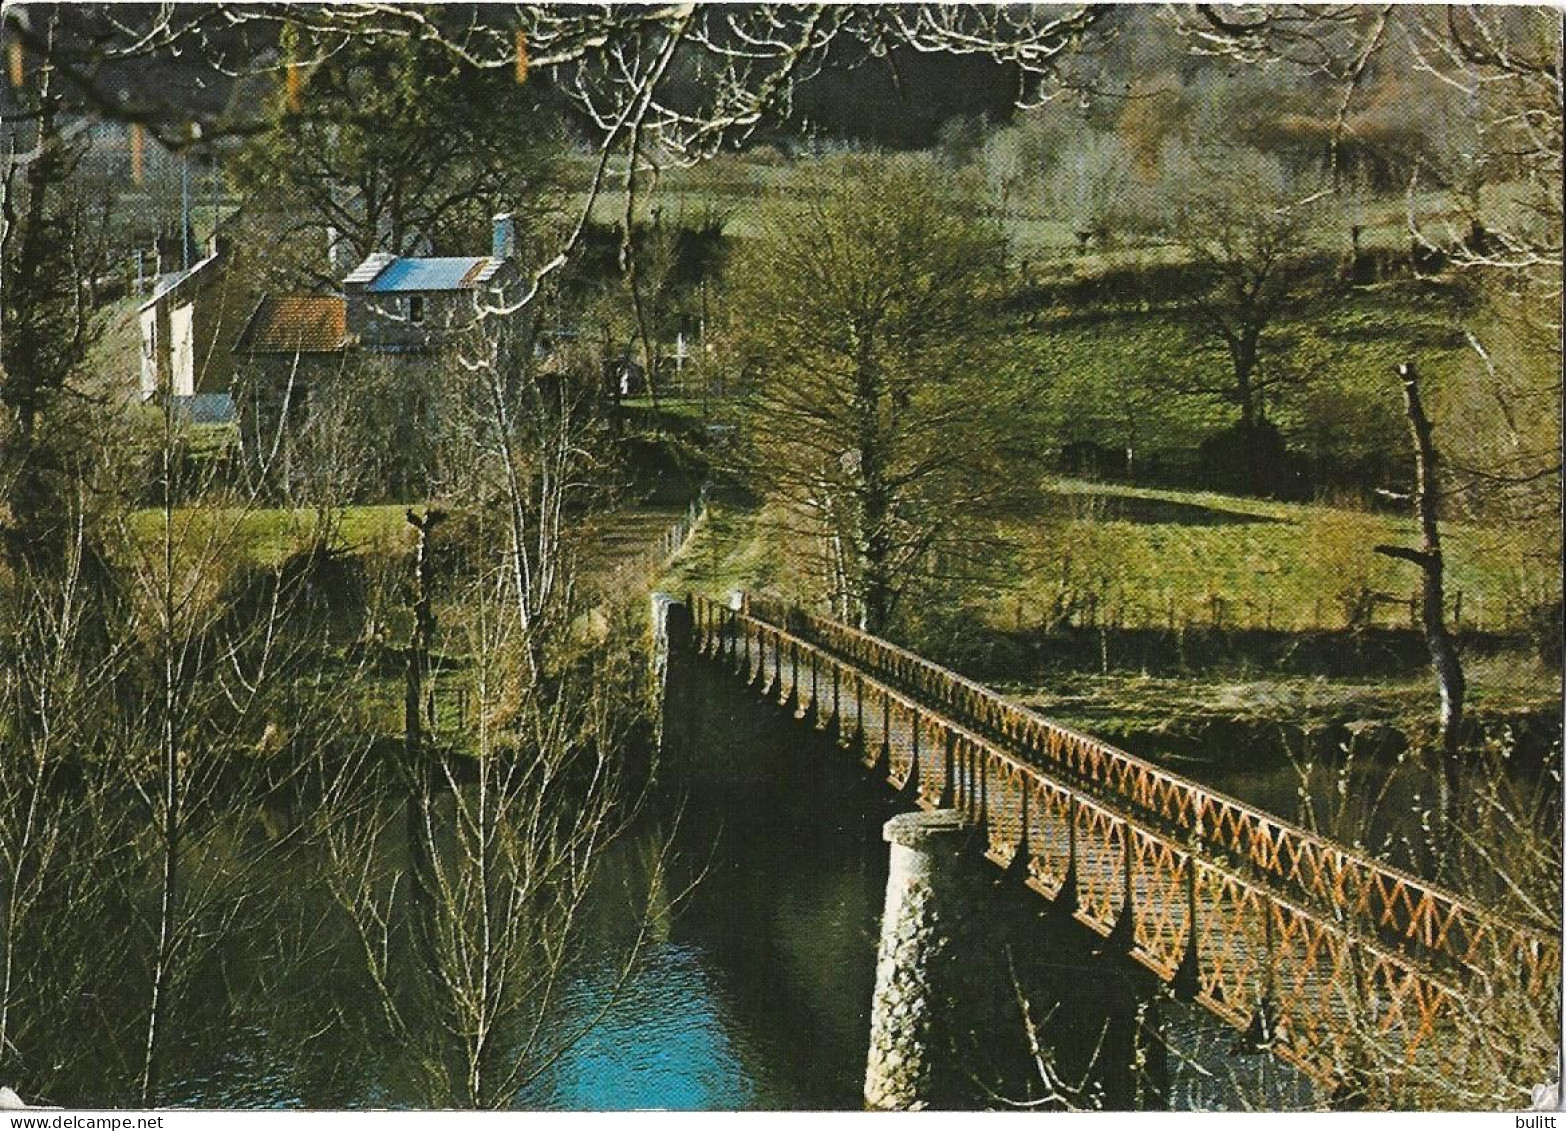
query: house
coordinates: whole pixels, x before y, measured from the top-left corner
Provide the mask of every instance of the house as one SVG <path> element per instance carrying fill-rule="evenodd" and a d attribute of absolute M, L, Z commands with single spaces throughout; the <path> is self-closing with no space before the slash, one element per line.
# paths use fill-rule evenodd
<path fill-rule="evenodd" d="M 458 335 L 476 325 L 485 307 L 505 302 L 519 277 L 515 262 L 515 240 L 512 216 L 496 215 L 490 256 L 454 257 L 399 256 L 374 252 L 343 277 L 341 296 L 263 296 L 232 349 L 242 359 L 291 357 L 296 352 L 305 358 L 345 352 L 427 358 L 450 347 Z"/>
<path fill-rule="evenodd" d="M 229 389 L 233 374 L 232 346 L 243 326 L 248 297 L 232 270 L 234 258 L 225 236 L 216 235 L 209 241 L 206 256 L 188 269 L 160 276 L 150 297 L 138 309 L 142 345 L 139 386 L 144 400 L 166 392 L 196 419 L 227 420 L 232 414 Z"/>
<path fill-rule="evenodd" d="M 503 303 L 518 280 L 513 219 L 508 213 L 494 217 L 491 255 L 479 257 L 416 257 L 374 253 L 343 278 L 347 334 L 357 349 L 380 354 L 433 354 L 449 346 L 455 336 L 474 327 L 484 306 Z"/>
<path fill-rule="evenodd" d="M 255 454 L 285 452 L 311 416 L 311 403 L 336 381 L 352 381 L 356 387 L 344 391 L 401 390 L 370 395 L 397 398 L 395 405 L 376 406 L 394 415 L 392 421 L 373 424 L 361 414 L 363 427 L 382 429 L 382 445 L 393 448 L 412 445 L 411 436 L 437 433 L 441 383 L 447 379 L 439 363 L 487 313 L 511 299 L 519 281 L 512 217 L 495 216 L 490 256 L 438 257 L 371 254 L 345 275 L 337 295 L 265 295 L 256 303 L 234 345 L 233 390 L 239 404 L 241 446 Z M 517 318 L 503 315 L 488 324 L 513 329 Z"/>
<path fill-rule="evenodd" d="M 235 343 L 234 352 L 239 359 L 238 377 L 233 386 L 243 450 L 251 456 L 276 449 L 280 425 L 286 419 L 291 430 L 305 422 L 311 390 L 340 377 L 348 360 L 345 301 L 341 296 L 292 295 L 262 297 Z"/>
<path fill-rule="evenodd" d="M 317 378 L 340 369 L 347 351 L 346 304 L 341 296 L 262 296 L 235 344 L 233 352 L 256 365 L 273 367 L 282 378 Z"/>

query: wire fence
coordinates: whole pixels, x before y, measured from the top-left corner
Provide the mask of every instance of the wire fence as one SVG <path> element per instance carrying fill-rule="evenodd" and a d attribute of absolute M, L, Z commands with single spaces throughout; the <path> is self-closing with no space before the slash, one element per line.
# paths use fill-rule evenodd
<path fill-rule="evenodd" d="M 686 514 L 671 524 L 642 552 L 618 563 L 599 580 L 596 587 L 603 595 L 612 599 L 637 593 L 650 587 L 667 566 L 684 548 L 706 512 L 705 499 L 699 498 L 689 504 Z"/>
<path fill-rule="evenodd" d="M 1087 591 L 1047 601 L 1018 596 L 1002 609 L 1005 621 L 1017 632 L 1074 629 L 1194 631 L 1273 631 L 1294 632 L 1421 628 L 1422 596 L 1417 588 L 1406 595 L 1363 587 L 1329 597 L 1318 596 L 1308 603 L 1268 596 L 1237 596 L 1212 592 L 1198 594 L 1169 592 L 1135 595 Z M 1447 621 L 1454 631 L 1515 631 L 1522 627 L 1514 609 L 1487 607 L 1482 595 L 1468 596 L 1461 590 L 1450 593 L 1445 603 Z"/>

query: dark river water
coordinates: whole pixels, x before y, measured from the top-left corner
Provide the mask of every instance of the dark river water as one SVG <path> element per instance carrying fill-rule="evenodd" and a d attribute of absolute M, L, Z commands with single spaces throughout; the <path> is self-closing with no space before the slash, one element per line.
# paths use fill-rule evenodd
<path fill-rule="evenodd" d="M 799 749 L 799 732 L 757 713 L 743 696 L 720 686 L 705 691 L 664 756 L 664 790 L 655 820 L 621 852 L 631 862 L 673 837 L 672 888 L 689 888 L 649 947 L 633 982 L 598 1026 L 521 1098 L 524 1106 L 554 1109 L 850 1109 L 860 1107 L 875 956 L 887 863 L 873 796 L 821 751 Z M 583 1014 L 599 1005 L 616 972 L 605 968 L 597 982 L 584 978 L 571 1003 Z"/>
<path fill-rule="evenodd" d="M 725 681 L 710 681 L 670 717 L 670 741 L 658 768 L 659 791 L 632 832 L 617 843 L 601 877 L 586 950 L 604 961 L 580 967 L 560 996 L 548 1024 L 585 1035 L 526 1085 L 515 1106 L 538 1110 L 860 1109 L 877 942 L 888 862 L 880 827 L 893 810 L 845 755 L 827 750 Z M 1054 1106 L 1145 1108 L 1214 1106 L 1213 1073 L 1184 1066 L 1196 1048 L 1228 1050 L 1235 1042 L 1204 1014 L 1166 999 L 1140 967 L 1102 952 L 1104 942 L 1073 923 L 1057 921 L 1031 893 L 996 890 L 983 913 L 983 932 L 1000 949 L 981 961 L 999 983 L 998 1003 L 974 1028 L 973 1071 L 992 1091 L 986 1106 L 1003 1106 L 1041 1093 L 1040 1075 L 1029 1056 L 1023 1000 L 1049 1067 Z M 224 983 L 215 975 L 200 982 L 208 1036 L 180 1050 L 164 1102 L 175 1106 L 352 1108 L 421 1106 L 419 1085 L 401 1076 L 397 1049 L 331 1037 L 301 1057 L 299 1034 L 280 1033 L 238 1011 L 225 1018 Z M 1292 1082 L 1258 1056 L 1229 1063 L 1224 1076 L 1279 1107 L 1299 1100 Z M 339 1003 L 339 1031 L 351 1032 L 374 1015 L 360 984 L 344 973 L 340 986 L 319 975 L 308 992 Z M 632 977 L 622 986 L 615 960 L 649 904 L 653 928 Z M 651 893 L 647 861 L 668 848 L 669 865 Z M 244 980 L 243 962 L 263 964 L 266 956 L 232 956 L 226 977 Z"/>
<path fill-rule="evenodd" d="M 858 1109 L 864 1071 L 876 947 L 888 860 L 879 825 L 886 817 L 845 759 L 798 749 L 799 731 L 759 712 L 741 691 L 720 685 L 702 693 L 687 744 L 671 746 L 660 760 L 657 791 L 630 833 L 612 845 L 592 892 L 586 953 L 548 1018 L 553 1031 L 586 1034 L 523 1089 L 515 1106 L 538 1110 L 699 1110 Z M 297 1035 L 237 1016 L 224 1021 L 223 983 L 249 980 L 244 957 L 230 955 L 222 972 L 201 975 L 189 1003 L 210 1025 L 200 1043 L 182 1048 L 163 1100 L 172 1106 L 346 1108 L 423 1106 L 420 1081 L 408 1078 L 398 1050 L 352 1040 L 353 1030 L 375 1031 L 375 1002 L 348 960 L 338 980 L 313 971 L 308 991 L 350 1019 L 299 1056 Z M 652 928 L 630 980 L 623 980 L 619 962 L 649 906 Z M 115 1085 L 78 1083 L 82 1091 L 99 1103 L 114 1102 Z M 666 859 L 660 890 L 649 891 L 650 858 Z"/>

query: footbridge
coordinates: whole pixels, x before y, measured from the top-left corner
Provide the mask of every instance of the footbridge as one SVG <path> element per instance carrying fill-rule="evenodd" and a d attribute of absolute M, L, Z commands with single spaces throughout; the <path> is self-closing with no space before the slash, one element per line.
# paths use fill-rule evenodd
<path fill-rule="evenodd" d="M 1512 1002 L 1559 1001 L 1561 942 L 1547 927 L 1510 921 L 1460 896 L 1036 714 L 922 657 L 839 623 L 746 597 L 726 604 L 689 597 L 691 649 L 710 670 L 748 682 L 805 729 L 823 733 L 900 795 L 910 809 L 958 811 L 1002 881 L 1026 886 L 1246 1036 L 1338 1093 L 1352 1092 L 1367 1072 L 1486 1079 L 1508 1070 L 1548 1072 L 1550 1065 L 1517 1065 L 1517 1040 L 1500 1028 Z"/>

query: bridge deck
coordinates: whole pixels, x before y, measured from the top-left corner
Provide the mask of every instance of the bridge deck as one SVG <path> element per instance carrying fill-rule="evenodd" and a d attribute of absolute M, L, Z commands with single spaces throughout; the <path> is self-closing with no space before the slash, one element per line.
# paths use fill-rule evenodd
<path fill-rule="evenodd" d="M 1351 1087 L 1361 1066 L 1493 1080 L 1521 1051 L 1492 1029 L 1491 1017 L 1501 997 L 1559 995 L 1559 941 L 1546 932 L 1510 924 L 1418 880 L 1010 704 L 995 693 L 887 643 L 833 622 L 749 604 L 744 613 L 693 598 L 697 652 L 729 667 L 803 723 L 831 735 L 914 806 L 960 808 L 984 838 L 988 858 L 1237 1028 L 1333 1087 Z"/>

